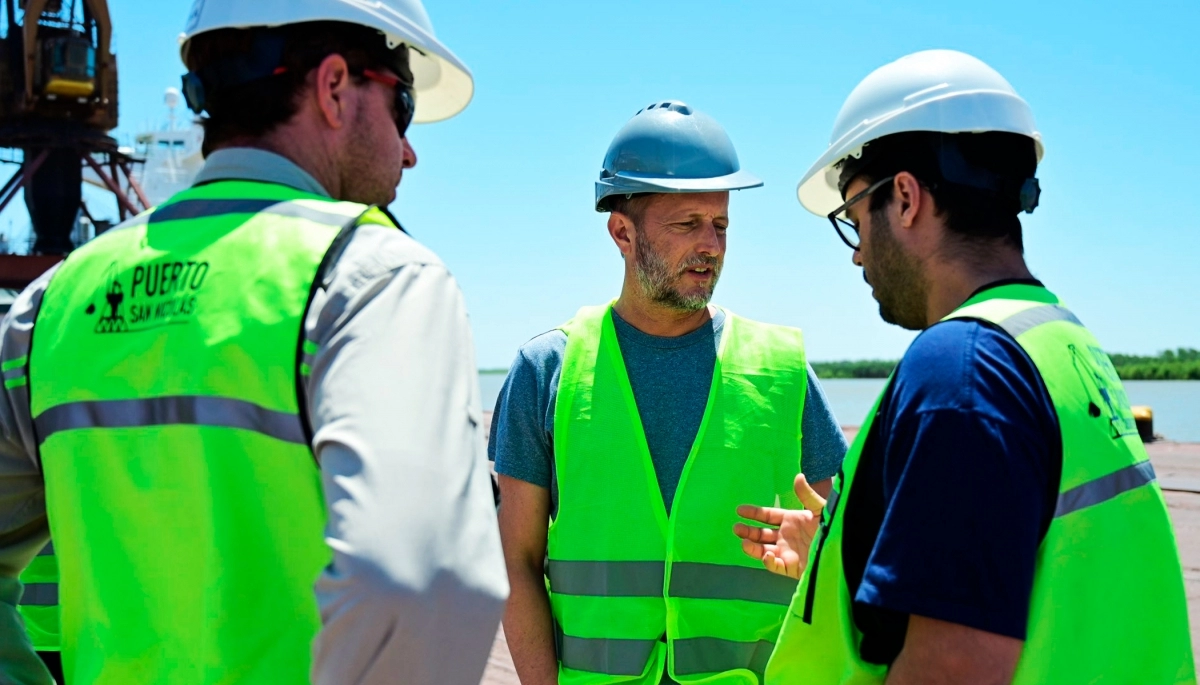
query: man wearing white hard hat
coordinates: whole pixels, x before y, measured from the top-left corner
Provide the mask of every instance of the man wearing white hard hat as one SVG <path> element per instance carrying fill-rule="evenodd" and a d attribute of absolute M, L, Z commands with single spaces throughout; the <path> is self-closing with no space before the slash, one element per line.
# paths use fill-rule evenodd
<path fill-rule="evenodd" d="M 871 287 L 883 320 L 919 333 L 863 425 L 828 498 L 796 483 L 805 511 L 763 510 L 747 513 L 779 530 L 742 527 L 746 550 L 777 572 L 802 579 L 766 674 L 768 683 L 1021 683 L 1196 683 L 1182 573 L 1170 519 L 1119 379 L 1102 347 L 1064 303 L 1032 275 L 1024 259 L 1020 215 L 1037 207 L 1041 187 L 1034 175 L 1044 149 L 1029 106 L 997 72 L 968 54 L 941 50 L 916 53 L 876 70 L 855 89 L 838 115 L 830 147 L 798 186 L 802 205 L 832 222 Z"/>
<path fill-rule="evenodd" d="M 743 555 L 732 532 L 738 504 L 798 503 L 791 484 L 802 467 L 825 493 L 847 447 L 807 361 L 799 329 L 754 322 L 709 304 L 723 265 L 730 224 L 729 191 L 760 186 L 760 180 L 741 169 L 730 138 L 714 119 L 680 101 L 661 101 L 640 110 L 612 140 L 596 185 L 596 210 L 608 213 L 607 228 L 623 260 L 624 281 L 620 296 L 612 303 L 581 309 L 571 321 L 522 345 L 497 402 L 488 449 L 499 473 L 501 530 L 513 593 L 505 617 L 505 634 L 524 685 L 693 682 L 759 684 L 796 583 L 772 574 Z"/>
<path fill-rule="evenodd" d="M 470 73 L 436 37 L 417 0 L 364 3 L 347 0 L 196 0 L 182 45 L 187 103 L 204 117 L 206 162 L 193 187 L 79 249 L 23 292 L 0 327 L 0 352 L 6 381 L 0 395 L 0 589 L 21 596 L 16 576 L 53 533 L 61 582 L 64 673 L 70 683 L 477 684 L 508 593 L 486 466 L 473 344 L 461 292 L 438 257 L 404 233 L 386 209 L 404 172 L 417 162 L 406 135 L 410 122 L 445 120 L 465 107 L 473 91 Z M 0 613 L 0 681 L 49 683 L 12 615 Z"/>

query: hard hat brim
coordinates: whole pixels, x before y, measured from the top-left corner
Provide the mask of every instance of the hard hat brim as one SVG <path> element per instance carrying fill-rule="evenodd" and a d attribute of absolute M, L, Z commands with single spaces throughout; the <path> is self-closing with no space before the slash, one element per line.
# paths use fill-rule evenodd
<path fill-rule="evenodd" d="M 710 178 L 685 178 L 642 175 L 628 172 L 620 172 L 616 175 L 596 182 L 596 197 L 597 211 L 604 211 L 600 205 L 602 200 L 609 196 L 621 194 L 657 193 L 671 194 L 717 192 L 747 189 L 763 186 L 763 181 L 749 172 L 740 170 L 731 174 Z"/>

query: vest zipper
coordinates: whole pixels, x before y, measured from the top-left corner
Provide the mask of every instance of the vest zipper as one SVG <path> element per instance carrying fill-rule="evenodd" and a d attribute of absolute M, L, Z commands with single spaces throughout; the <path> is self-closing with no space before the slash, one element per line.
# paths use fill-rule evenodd
<path fill-rule="evenodd" d="M 819 564 L 840 494 L 839 490 L 834 490 L 822 513 L 822 519 L 819 531 L 819 538 L 817 542 L 817 550 L 810 569 L 808 583 L 806 589 L 804 609 L 801 617 L 804 623 L 811 625 L 814 600 Z M 838 482 L 844 482 L 844 473 L 839 473 Z"/>

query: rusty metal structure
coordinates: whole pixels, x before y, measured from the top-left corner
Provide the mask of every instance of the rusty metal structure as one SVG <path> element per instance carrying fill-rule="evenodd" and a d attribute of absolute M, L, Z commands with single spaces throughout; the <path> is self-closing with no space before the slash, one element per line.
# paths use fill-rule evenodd
<path fill-rule="evenodd" d="M 112 26 L 106 0 L 5 0 L 0 28 L 0 147 L 16 151 L 11 162 L 19 168 L 0 190 L 0 212 L 23 190 L 34 232 L 33 257 L 0 256 L 0 287 L 23 287 L 33 273 L 75 248 L 70 237 L 81 215 L 93 219 L 82 197 L 83 169 L 89 168 L 115 196 L 121 221 L 149 206 L 132 173 L 139 160 L 121 152 L 109 132 L 117 126 L 118 82 L 116 57 L 111 50 Z"/>

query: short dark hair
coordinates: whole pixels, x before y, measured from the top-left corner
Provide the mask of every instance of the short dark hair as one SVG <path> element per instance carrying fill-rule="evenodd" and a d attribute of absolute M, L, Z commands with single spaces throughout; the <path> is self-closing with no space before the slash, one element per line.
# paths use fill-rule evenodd
<path fill-rule="evenodd" d="M 640 224 L 649 201 L 657 194 L 653 193 L 636 193 L 634 194 L 617 194 L 606 197 L 600 204 L 603 211 L 621 213 L 631 218 L 635 224 Z"/>
<path fill-rule="evenodd" d="M 1036 145 L 1033 139 L 1020 133 L 996 132 L 947 134 L 934 132 L 904 132 L 883 137 L 866 145 L 861 158 L 843 161 L 840 184 L 843 189 L 856 177 L 871 183 L 904 171 L 909 172 L 928 189 L 934 200 L 938 214 L 944 218 L 947 228 L 966 245 L 983 242 L 1004 241 L 1023 252 L 1022 226 L 1018 214 L 1022 211 L 1021 194 L 1023 183 L 1035 175 L 1037 164 Z M 990 190 L 947 179 L 947 160 L 976 175 L 986 175 L 999 183 L 999 190 Z M 883 186 L 870 197 L 870 212 L 878 213 L 889 204 L 893 196 L 892 186 Z"/>
<path fill-rule="evenodd" d="M 342 55 L 354 71 L 383 67 L 391 68 L 405 82 L 411 84 L 413 79 L 408 66 L 407 46 L 389 49 L 384 35 L 374 29 L 346 22 L 320 21 L 294 24 L 276 28 L 220 29 L 203 33 L 191 39 L 187 52 L 187 65 L 190 71 L 199 73 L 223 60 L 250 55 L 259 41 L 269 34 L 282 37 L 282 52 L 279 73 L 237 85 L 206 92 L 206 116 L 201 119 L 205 133 L 202 153 L 206 155 L 231 140 L 241 137 L 261 137 L 291 119 L 299 109 L 299 97 L 305 87 L 308 74 L 331 54 Z"/>

